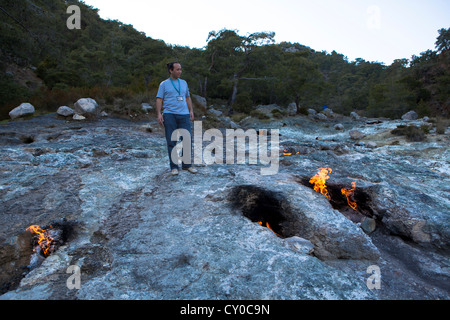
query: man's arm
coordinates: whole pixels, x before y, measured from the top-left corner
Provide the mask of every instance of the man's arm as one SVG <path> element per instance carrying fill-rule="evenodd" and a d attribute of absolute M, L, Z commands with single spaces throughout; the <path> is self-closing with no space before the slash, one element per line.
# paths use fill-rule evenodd
<path fill-rule="evenodd" d="M 156 105 L 157 117 L 158 121 L 162 127 L 163 125 L 164 127 L 164 119 L 161 112 L 163 103 L 163 100 L 160 98 L 156 98 Z"/>
<path fill-rule="evenodd" d="M 190 120 L 193 121 L 194 121 L 194 113 L 192 103 L 192 101 L 190 96 L 186 97 L 186 102 L 188 106 L 190 114 Z"/>

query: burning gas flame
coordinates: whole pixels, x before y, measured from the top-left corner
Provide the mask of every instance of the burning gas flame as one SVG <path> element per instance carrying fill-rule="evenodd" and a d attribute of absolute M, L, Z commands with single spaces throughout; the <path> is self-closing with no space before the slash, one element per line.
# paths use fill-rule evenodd
<path fill-rule="evenodd" d="M 352 182 L 352 189 L 348 189 L 342 188 L 341 190 L 342 194 L 346 196 L 348 205 L 354 210 L 357 210 L 357 206 L 356 202 L 353 201 L 349 198 L 353 197 L 356 186 L 356 181 L 354 182 Z"/>
<path fill-rule="evenodd" d="M 271 231 L 277 235 L 278 235 L 270 226 L 268 222 L 266 222 L 265 224 L 265 228 L 266 227 L 271 230 Z M 262 226 L 263 226 L 263 222 L 262 221 L 258 221 L 258 223 Z"/>
<path fill-rule="evenodd" d="M 44 255 L 46 258 L 49 254 L 49 250 L 51 246 L 51 244 L 54 239 L 47 234 L 46 230 L 41 229 L 38 225 L 33 225 L 29 227 L 25 230 L 29 231 L 34 234 L 37 235 L 37 239 L 39 247 L 41 248 Z M 34 251 L 36 252 L 37 249 L 35 247 Z"/>
<path fill-rule="evenodd" d="M 291 152 L 289 152 L 289 151 L 285 149 L 283 152 L 283 155 L 286 156 L 291 156 L 295 154 Z M 299 155 L 299 152 L 296 152 L 295 155 Z"/>
<path fill-rule="evenodd" d="M 309 183 L 314 184 L 314 191 L 319 192 L 327 197 L 328 200 L 331 200 L 331 197 L 328 192 L 326 185 L 326 180 L 330 179 L 329 175 L 332 171 L 332 169 L 330 168 L 319 168 L 317 174 L 310 179 Z"/>

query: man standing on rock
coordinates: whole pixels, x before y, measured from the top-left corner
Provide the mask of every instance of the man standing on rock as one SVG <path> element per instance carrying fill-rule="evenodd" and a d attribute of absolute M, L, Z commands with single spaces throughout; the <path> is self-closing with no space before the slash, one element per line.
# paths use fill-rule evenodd
<path fill-rule="evenodd" d="M 186 81 L 181 79 L 182 68 L 180 63 L 176 62 L 172 62 L 167 65 L 170 77 L 161 83 L 156 98 L 156 106 L 158 121 L 165 129 L 165 133 L 167 144 L 171 171 L 172 175 L 178 175 L 178 164 L 174 163 L 171 156 L 173 149 L 178 142 L 171 139 L 173 132 L 178 129 L 185 129 L 191 134 L 191 123 L 194 119 L 194 114 L 188 86 Z M 182 163 L 182 169 L 187 170 L 191 173 L 197 173 L 196 169 L 192 167 L 192 160 L 188 163 Z M 163 114 L 161 109 L 164 108 Z"/>

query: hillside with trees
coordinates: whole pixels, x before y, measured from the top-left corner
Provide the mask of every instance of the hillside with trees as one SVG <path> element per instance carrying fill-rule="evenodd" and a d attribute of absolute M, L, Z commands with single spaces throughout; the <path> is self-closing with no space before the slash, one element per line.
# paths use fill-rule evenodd
<path fill-rule="evenodd" d="M 169 45 L 163 41 L 150 38 L 133 27 L 116 20 L 104 20 L 99 17 L 98 10 L 77 0 L 35 0 L 13 1 L 0 0 L 0 114 L 0 119 L 7 119 L 10 110 L 25 101 L 30 102 L 41 112 L 54 112 L 59 106 L 71 104 L 81 97 L 92 97 L 111 112 L 127 112 L 144 102 L 152 103 L 159 83 L 167 77 L 166 64 L 171 61 L 179 61 L 184 66 L 183 78 L 188 81 L 192 93 L 206 97 L 209 104 L 227 105 L 229 112 L 249 113 L 259 104 L 275 104 L 286 106 L 293 101 L 301 113 L 308 108 L 320 109 L 324 104 L 339 113 L 348 114 L 353 111 L 365 116 L 397 118 L 409 110 L 414 110 L 421 116 L 449 116 L 450 106 L 450 29 L 439 29 L 435 50 L 429 50 L 411 58 L 395 60 L 390 66 L 360 58 L 353 62 L 337 52 L 319 52 L 298 43 L 275 43 L 275 34 L 271 32 L 259 32 L 243 35 L 236 30 L 211 31 L 207 36 L 207 45 L 201 49 Z M 74 4 L 81 8 L 81 29 L 68 30 L 66 23 L 68 18 L 67 7 Z"/>

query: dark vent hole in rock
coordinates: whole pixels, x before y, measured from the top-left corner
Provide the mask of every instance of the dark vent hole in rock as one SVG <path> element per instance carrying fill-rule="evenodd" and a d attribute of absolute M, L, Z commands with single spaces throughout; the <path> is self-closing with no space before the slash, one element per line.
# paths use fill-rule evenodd
<path fill-rule="evenodd" d="M 286 215 L 284 202 L 281 194 L 258 187 L 249 185 L 248 185 L 234 187 L 229 196 L 233 207 L 241 211 L 244 216 L 253 222 L 259 223 L 263 226 L 268 227 L 281 238 L 285 238 L 292 235 L 287 235 L 283 227 L 283 222 L 286 221 L 285 214 Z"/>
<path fill-rule="evenodd" d="M 19 138 L 21 139 L 20 140 L 25 144 L 30 144 L 34 142 L 35 142 L 35 138 L 31 136 L 23 136 Z"/>

